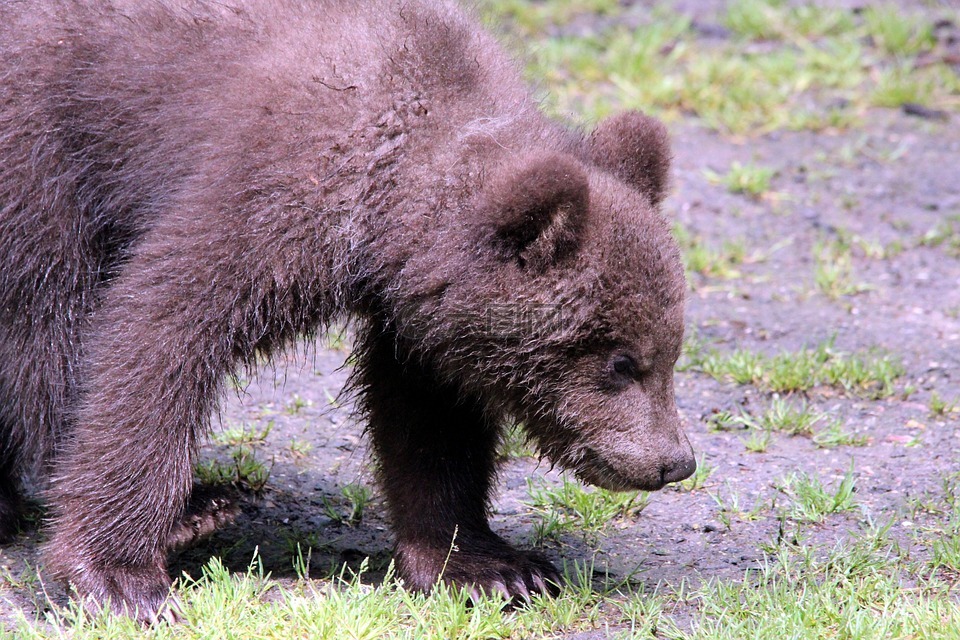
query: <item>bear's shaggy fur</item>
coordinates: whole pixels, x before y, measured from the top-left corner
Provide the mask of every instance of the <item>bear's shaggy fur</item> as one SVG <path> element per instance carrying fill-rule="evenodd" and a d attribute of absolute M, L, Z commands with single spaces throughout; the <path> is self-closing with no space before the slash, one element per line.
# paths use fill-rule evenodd
<path fill-rule="evenodd" d="M 368 421 L 395 532 L 399 575 L 413 588 L 428 590 L 437 578 L 515 597 L 550 590 L 558 575 L 544 558 L 513 549 L 489 529 L 486 510 L 495 468 L 495 447 L 504 418 L 520 420 L 545 455 L 587 481 L 615 489 L 655 489 L 691 474 L 695 465 L 674 407 L 672 369 L 681 347 L 684 281 L 677 248 L 657 210 L 666 190 L 669 150 L 663 125 L 636 112 L 615 116 L 584 137 L 542 117 L 510 60 L 472 18 L 445 0 L 54 0 L 0 5 L 0 538 L 14 535 L 25 478 L 46 479 L 52 514 L 46 563 L 95 608 L 106 602 L 148 621 L 167 611 L 166 551 L 230 515 L 217 497 L 189 509 L 193 460 L 228 373 L 346 316 L 357 326 L 355 391 Z"/>

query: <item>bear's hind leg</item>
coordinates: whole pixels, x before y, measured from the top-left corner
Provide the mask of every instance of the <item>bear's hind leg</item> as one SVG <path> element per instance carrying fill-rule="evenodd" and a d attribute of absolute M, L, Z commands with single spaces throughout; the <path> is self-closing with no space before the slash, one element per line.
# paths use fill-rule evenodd
<path fill-rule="evenodd" d="M 12 439 L 12 430 L 9 425 L 4 419 L 0 417 L 0 543 L 4 543 L 9 541 L 18 533 L 23 504 L 21 499 L 19 482 Z"/>
<path fill-rule="evenodd" d="M 18 533 L 22 507 L 22 501 L 20 495 L 18 483 L 11 463 L 0 455 L 0 543 L 8 542 Z"/>
<path fill-rule="evenodd" d="M 396 536 L 396 560 L 398 573 L 408 588 L 427 592 L 439 581 L 468 588 L 474 594 L 499 592 L 509 600 L 527 600 L 532 593 L 555 593 L 560 578 L 552 564 L 538 554 L 516 550 L 491 530 L 486 517 L 491 484 L 494 476 L 498 430 L 471 401 L 463 399 L 455 388 L 439 383 L 413 360 L 402 363 L 397 360 L 393 340 L 388 334 L 373 338 L 362 350 L 357 375 L 379 465 L 380 480 L 385 491 Z"/>

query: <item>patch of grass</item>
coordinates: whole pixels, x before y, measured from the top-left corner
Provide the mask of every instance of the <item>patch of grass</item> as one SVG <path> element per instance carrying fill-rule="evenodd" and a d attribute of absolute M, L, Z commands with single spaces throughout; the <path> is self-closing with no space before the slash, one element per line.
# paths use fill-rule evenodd
<path fill-rule="evenodd" d="M 829 242 L 819 241 L 814 244 L 813 250 L 814 262 L 814 281 L 817 289 L 833 301 L 842 297 L 854 295 L 871 290 L 871 286 L 863 283 L 857 282 L 855 278 L 850 247 L 847 243 L 840 241 Z"/>
<path fill-rule="evenodd" d="M 956 257 L 960 257 L 960 215 L 952 215 L 943 220 L 918 239 L 918 245 L 928 247 L 942 247 L 950 255 Z"/>
<path fill-rule="evenodd" d="M 701 236 L 693 234 L 685 227 L 678 223 L 673 226 L 673 234 L 681 248 L 685 267 L 688 274 L 698 274 L 705 277 L 732 280 L 742 277 L 740 266 L 764 262 L 767 258 L 767 254 L 757 251 L 748 253 L 746 239 L 738 238 L 725 240 L 719 248 L 710 247 Z"/>
<path fill-rule="evenodd" d="M 867 39 L 873 47 L 885 55 L 895 57 L 906 57 L 931 49 L 936 43 L 930 22 L 922 17 L 905 12 L 903 8 L 891 3 L 869 5 L 860 13 L 860 25 L 849 10 L 804 4 L 798 5 L 779 0 L 735 0 L 728 5 L 723 23 L 735 35 L 742 39 L 776 41 L 784 40 L 795 44 L 813 40 L 820 40 L 833 36 L 856 36 Z"/>
<path fill-rule="evenodd" d="M 942 494 L 936 497 L 936 507 L 939 513 L 946 516 L 946 521 L 932 531 L 931 556 L 929 564 L 933 570 L 946 575 L 949 581 L 955 583 L 960 582 L 960 473 L 951 473 L 944 478 L 942 484 Z"/>
<path fill-rule="evenodd" d="M 665 624 L 669 627 L 674 627 L 667 619 L 665 615 L 663 598 L 658 595 L 645 592 L 638 592 L 630 595 L 624 600 L 614 600 L 613 604 L 617 607 L 628 632 L 622 636 L 618 634 L 615 638 L 654 638 L 659 631 L 663 630 Z"/>
<path fill-rule="evenodd" d="M 724 185 L 730 193 L 747 195 L 758 199 L 769 191 L 771 179 L 776 175 L 776 170 L 768 167 L 764 167 L 750 163 L 743 164 L 735 160 L 726 174 L 721 175 L 711 171 L 705 171 L 708 178 L 713 182 Z"/>
<path fill-rule="evenodd" d="M 224 462 L 214 459 L 200 461 L 194 467 L 194 472 L 197 479 L 204 484 L 218 485 L 231 484 L 239 489 L 256 494 L 261 493 L 266 486 L 273 466 L 268 467 L 257 458 L 255 448 L 248 445 L 241 445 L 236 447 L 230 452 L 230 462 Z"/>
<path fill-rule="evenodd" d="M 562 534 L 575 534 L 594 541 L 597 534 L 604 530 L 614 519 L 635 517 L 648 505 L 650 497 L 647 492 L 613 492 L 598 488 L 587 488 L 564 476 L 561 485 L 557 486 L 542 481 L 536 482 L 528 479 L 528 505 L 532 511 L 540 516 L 540 521 L 535 527 L 536 540 L 553 539 L 557 541 Z"/>
<path fill-rule="evenodd" d="M 906 12 L 894 4 L 874 4 L 865 8 L 862 14 L 865 33 L 875 47 L 888 55 L 901 57 L 915 54 L 921 51 L 930 49 L 936 43 L 930 23 Z"/>
<path fill-rule="evenodd" d="M 312 405 L 312 401 L 303 398 L 298 394 L 294 394 L 290 401 L 286 404 L 285 411 L 288 415 L 299 415 L 304 408 Z"/>
<path fill-rule="evenodd" d="M 819 448 L 835 448 L 841 446 L 866 446 L 870 440 L 868 436 L 850 431 L 846 429 L 841 420 L 828 420 L 826 424 L 813 435 L 812 440 Z"/>
<path fill-rule="evenodd" d="M 77 604 L 47 614 L 54 630 L 19 619 L 15 634 L 18 639 L 29 640 L 61 636 L 66 628 L 74 640 L 99 640 L 110 638 L 255 638 L 265 640 L 285 640 L 291 638 L 371 640 L 394 639 L 450 638 L 477 640 L 492 638 L 528 638 L 593 629 L 604 624 L 622 622 L 618 607 L 604 607 L 607 588 L 594 580 L 592 567 L 580 564 L 564 568 L 573 585 L 555 599 L 535 596 L 529 606 L 510 610 L 501 596 L 485 597 L 471 604 L 468 592 L 440 585 L 428 595 L 410 593 L 401 588 L 390 569 L 382 584 L 373 587 L 362 578 L 366 562 L 355 576 L 344 570 L 325 581 L 300 580 L 284 584 L 271 580 L 257 559 L 246 573 L 230 574 L 217 558 L 208 563 L 197 580 L 185 575 L 179 585 L 183 622 L 175 627 L 164 625 L 144 628 L 129 619 L 106 614 L 90 619 Z M 656 615 L 657 608 L 647 608 L 647 616 Z"/>
<path fill-rule="evenodd" d="M 691 595 L 697 611 L 689 633 L 683 632 L 669 637 L 726 640 L 744 638 L 866 638 L 879 640 L 889 638 L 945 638 L 960 635 L 960 611 L 947 585 L 904 586 L 914 580 L 907 563 L 883 528 L 863 531 L 841 542 L 824 556 L 809 546 L 783 546 L 741 581 L 711 581 Z"/>
<path fill-rule="evenodd" d="M 723 22 L 730 31 L 743 38 L 752 39 L 777 39 L 781 37 L 783 24 L 781 9 L 784 4 L 783 0 L 737 0 L 729 4 Z"/>
<path fill-rule="evenodd" d="M 268 467 L 257 458 L 257 449 L 265 444 L 269 435 L 276 424 L 271 420 L 266 423 L 263 428 L 244 424 L 216 431 L 211 436 L 213 442 L 222 447 L 229 448 L 228 461 L 209 459 L 198 462 L 194 467 L 195 475 L 200 482 L 214 485 L 231 484 L 244 491 L 255 493 L 261 493 L 268 482 L 272 466 Z"/>
<path fill-rule="evenodd" d="M 710 430 L 719 432 L 735 430 L 745 428 L 739 417 L 728 411 L 722 411 L 718 411 L 707 417 L 705 421 Z"/>
<path fill-rule="evenodd" d="M 683 254 L 685 265 L 688 272 L 700 274 L 704 276 L 728 280 L 740 278 L 742 274 L 737 267 L 743 263 L 745 250 L 743 245 L 735 241 L 725 241 L 721 249 L 717 250 L 709 248 L 706 244 L 697 243 L 693 244 Z"/>
<path fill-rule="evenodd" d="M 855 22 L 851 14 L 846 10 L 817 5 L 802 4 L 789 7 L 786 16 L 785 24 L 794 38 L 814 39 L 830 36 L 837 36 L 851 33 L 855 28 Z"/>
<path fill-rule="evenodd" d="M 931 549 L 932 555 L 930 565 L 932 569 L 937 570 L 944 571 L 952 575 L 954 580 L 960 579 L 960 533 L 955 527 L 953 531 L 938 537 L 933 540 Z"/>
<path fill-rule="evenodd" d="M 728 56 L 701 55 L 691 59 L 685 71 L 685 82 L 676 94 L 675 107 L 695 113 L 708 127 L 733 134 L 759 133 L 789 126 L 791 116 L 799 109 L 792 109 L 794 95 L 797 91 L 798 71 L 804 66 L 797 52 L 790 50 L 779 50 L 762 56 L 745 55 Z"/>
<path fill-rule="evenodd" d="M 524 0 L 496 0 L 483 3 L 485 19 L 495 24 L 509 22 L 527 32 L 541 31 L 549 26 L 564 26 L 580 15 L 589 14 L 613 16 L 623 10 L 619 0 L 553 0 L 549 2 L 530 3 Z"/>
<path fill-rule="evenodd" d="M 884 245 L 876 239 L 867 238 L 843 228 L 837 228 L 836 232 L 837 236 L 831 243 L 831 251 L 838 253 L 848 253 L 872 260 L 880 260 L 892 258 L 903 252 L 904 248 L 903 242 L 898 239 L 892 241 Z M 822 245 L 829 244 L 821 240 Z"/>
<path fill-rule="evenodd" d="M 322 498 L 324 513 L 333 521 L 351 526 L 355 526 L 361 523 L 365 509 L 372 500 L 373 494 L 369 488 L 357 483 L 351 483 L 342 487 L 340 492 L 343 500 L 339 504 L 335 504 L 326 497 Z"/>
<path fill-rule="evenodd" d="M 737 349 L 727 354 L 722 354 L 712 350 L 704 355 L 701 360 L 693 365 L 694 369 L 701 371 L 721 381 L 729 381 L 739 384 L 751 384 L 760 387 L 767 375 L 768 361 L 762 354 L 742 349 Z"/>
<path fill-rule="evenodd" d="M 243 424 L 213 432 L 211 436 L 212 441 L 218 445 L 235 447 L 244 446 L 257 446 L 265 444 L 267 438 L 275 425 L 273 420 L 267 422 L 263 429 L 258 429 L 256 426 Z"/>
<path fill-rule="evenodd" d="M 750 430 L 746 436 L 741 438 L 744 445 L 747 450 L 754 453 L 762 453 L 766 452 L 773 442 L 773 436 L 771 430 Z"/>
<path fill-rule="evenodd" d="M 854 496 L 855 488 L 855 479 L 852 467 L 832 491 L 823 485 L 818 477 L 802 473 L 792 474 L 776 487 L 791 498 L 792 506 L 786 515 L 793 520 L 811 523 L 822 522 L 828 515 L 857 508 Z"/>
<path fill-rule="evenodd" d="M 217 460 L 202 460 L 194 465 L 194 473 L 196 478 L 200 483 L 210 485 L 219 485 L 230 484 L 234 478 L 234 467 Z"/>
<path fill-rule="evenodd" d="M 756 417 L 745 414 L 740 418 L 746 426 L 756 430 L 780 432 L 790 435 L 812 436 L 814 426 L 825 421 L 829 418 L 804 401 L 794 403 L 781 398 L 773 398 L 765 411 Z"/>
<path fill-rule="evenodd" d="M 945 62 L 926 61 L 920 66 L 910 57 L 930 47 L 931 29 L 909 18 L 896 25 L 897 10 L 893 5 L 875 8 L 859 19 L 849 11 L 775 0 L 741 0 L 730 4 L 724 23 L 736 35 L 732 43 L 699 41 L 686 16 L 661 12 L 648 22 L 629 29 L 612 19 L 583 37 L 556 37 L 557 26 L 570 22 L 591 6 L 572 8 L 579 3 L 561 2 L 530 3 L 519 0 L 501 0 L 490 4 L 522 42 L 518 52 L 532 57 L 528 74 L 545 88 L 546 107 L 557 115 L 597 120 L 617 110 L 637 108 L 669 120 L 693 116 L 708 127 L 733 136 L 751 136 L 784 129 L 820 130 L 855 127 L 870 106 L 901 106 L 906 100 L 954 111 L 960 108 L 960 80 Z M 595 0 L 601 13 L 613 15 L 620 10 L 611 1 Z M 762 45 L 744 44 L 743 39 L 764 41 Z"/>
<path fill-rule="evenodd" d="M 693 370 L 703 372 L 721 381 L 752 385 L 762 390 L 781 393 L 805 391 L 824 385 L 840 389 L 852 395 L 873 399 L 888 397 L 894 393 L 894 384 L 905 372 L 898 359 L 873 352 L 849 354 L 836 350 L 831 339 L 812 349 L 805 347 L 795 352 L 785 351 L 772 356 L 741 349 L 726 353 L 704 349 L 689 355 L 684 363 L 678 366 L 678 370 Z"/>
<path fill-rule="evenodd" d="M 325 340 L 327 348 L 339 351 L 348 351 L 350 348 L 350 341 L 348 329 L 344 326 L 329 327 L 325 334 Z"/>
<path fill-rule="evenodd" d="M 759 520 L 768 505 L 763 500 L 758 498 L 750 508 L 746 508 L 741 502 L 740 495 L 733 490 L 728 485 L 726 498 L 719 493 L 710 495 L 718 506 L 718 520 L 730 531 L 734 520 L 745 523 Z"/>
<path fill-rule="evenodd" d="M 853 31 L 856 25 L 850 12 L 827 7 L 806 5 L 792 6 L 781 0 L 736 0 L 729 4 L 723 22 L 732 33 L 741 38 L 755 40 L 789 40 L 793 41 L 847 33 Z"/>
<path fill-rule="evenodd" d="M 938 392 L 934 391 L 931 394 L 928 404 L 929 412 L 932 417 L 942 417 L 952 413 L 958 410 L 956 401 L 952 402 L 949 402 L 941 398 Z"/>
<path fill-rule="evenodd" d="M 870 95 L 870 101 L 874 106 L 896 108 L 909 103 L 933 107 L 949 108 L 957 101 L 956 94 L 957 78 L 953 73 L 938 66 L 919 68 L 908 62 L 902 62 L 878 71 L 877 81 Z"/>
<path fill-rule="evenodd" d="M 288 447 L 290 452 L 294 459 L 300 460 L 306 457 L 313 449 L 313 445 L 308 441 L 292 438 Z"/>
<path fill-rule="evenodd" d="M 628 580 L 604 581 L 592 562 L 563 565 L 568 584 L 557 598 L 534 597 L 529 605 L 508 609 L 501 597 L 484 597 L 471 604 L 466 592 L 441 585 L 428 595 L 409 593 L 400 588 L 390 567 L 383 581 L 372 584 L 362 578 L 366 563 L 356 575 L 344 569 L 327 580 L 272 581 L 256 558 L 248 571 L 231 574 L 214 558 L 196 579 L 184 575 L 178 586 L 183 616 L 182 625 L 143 628 L 130 620 L 106 614 L 92 620 L 76 605 L 46 610 L 40 624 L 19 612 L 11 621 L 12 638 L 27 640 L 68 637 L 77 640 L 116 638 L 260 638 L 267 640 L 298 638 L 373 640 L 388 639 L 452 638 L 475 640 L 491 638 L 537 638 L 586 632 L 624 638 L 652 636 L 680 639 L 738 640 L 742 638 L 960 638 L 960 616 L 950 565 L 956 534 L 946 529 L 942 555 L 938 556 L 940 580 L 929 577 L 929 565 L 920 566 L 895 543 L 887 526 L 860 527 L 828 550 L 799 540 L 778 540 L 756 568 L 746 571 L 742 578 L 710 580 L 693 589 L 685 584 L 661 584 L 654 593 L 632 589 Z M 749 520 L 754 509 L 741 507 L 733 497 L 721 501 L 732 521 L 742 513 Z"/>
<path fill-rule="evenodd" d="M 804 400 L 792 401 L 785 398 L 774 397 L 765 409 L 756 416 L 742 410 L 736 415 L 725 411 L 716 413 L 707 419 L 708 425 L 717 430 L 748 429 L 747 434 L 741 438 L 747 450 L 757 453 L 763 453 L 773 444 L 773 433 L 782 433 L 787 435 L 811 437 L 814 443 L 823 448 L 830 448 L 844 445 L 861 446 L 867 443 L 867 438 L 850 432 L 845 429 L 841 420 L 833 418 L 815 408 Z"/>
<path fill-rule="evenodd" d="M 510 427 L 505 430 L 502 436 L 498 450 L 499 456 L 504 459 L 522 458 L 529 457 L 536 455 L 535 449 L 526 436 L 522 425 L 517 424 Z"/>

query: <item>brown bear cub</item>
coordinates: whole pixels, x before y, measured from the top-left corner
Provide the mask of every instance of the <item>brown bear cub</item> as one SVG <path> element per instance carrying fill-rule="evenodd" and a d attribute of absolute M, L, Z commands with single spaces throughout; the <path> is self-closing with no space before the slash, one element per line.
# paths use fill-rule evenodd
<path fill-rule="evenodd" d="M 0 537 L 14 535 L 25 481 L 44 483 L 51 509 L 46 564 L 94 609 L 106 604 L 146 621 L 177 614 L 164 605 L 171 582 L 166 571 L 167 549 L 230 515 L 218 498 L 191 498 L 192 462 L 228 374 L 346 317 L 354 321 L 357 337 L 354 388 L 369 428 L 395 532 L 397 570 L 409 588 L 428 590 L 438 580 L 519 598 L 553 589 L 558 574 L 543 557 L 514 549 L 489 529 L 487 513 L 501 424 L 519 419 L 543 454 L 588 482 L 607 488 L 653 490 L 688 476 L 696 465 L 675 408 L 672 373 L 683 336 L 684 277 L 676 245 L 657 209 L 666 191 L 669 151 L 664 126 L 636 112 L 604 120 L 589 137 L 564 128 L 541 115 L 512 62 L 470 16 L 445 0 L 53 0 L 2 4 L 0 13 Z"/>

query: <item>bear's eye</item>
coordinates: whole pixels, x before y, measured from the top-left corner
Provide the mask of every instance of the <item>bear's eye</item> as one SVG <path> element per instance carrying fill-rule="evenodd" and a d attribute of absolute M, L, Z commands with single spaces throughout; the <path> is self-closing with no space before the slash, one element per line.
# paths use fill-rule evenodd
<path fill-rule="evenodd" d="M 620 377 L 633 380 L 638 380 L 642 372 L 636 361 L 631 356 L 624 354 L 614 356 L 611 364 L 614 372 Z"/>

